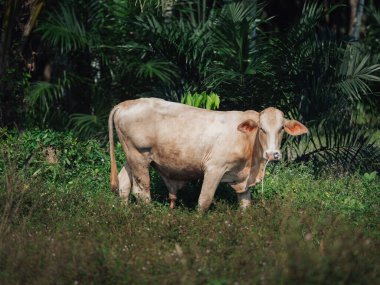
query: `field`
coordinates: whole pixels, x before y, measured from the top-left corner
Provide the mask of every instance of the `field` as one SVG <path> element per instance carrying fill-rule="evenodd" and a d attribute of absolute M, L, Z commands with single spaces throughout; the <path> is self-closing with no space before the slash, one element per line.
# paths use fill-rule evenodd
<path fill-rule="evenodd" d="M 180 192 L 179 206 L 173 210 L 169 209 L 166 190 L 157 174 L 152 172 L 152 193 L 155 201 L 150 205 L 141 205 L 133 201 L 126 206 L 108 190 L 109 160 L 106 145 L 94 140 L 82 142 L 70 134 L 47 131 L 29 131 L 19 134 L 0 130 L 0 284 L 296 284 L 378 284 L 380 277 L 380 185 L 377 173 L 341 173 L 327 169 L 319 169 L 310 164 L 273 164 L 268 169 L 263 194 L 260 186 L 253 190 L 254 206 L 244 212 L 240 211 L 232 190 L 225 185 L 219 187 L 214 205 L 206 214 L 200 215 L 195 208 L 201 181 L 192 183 Z M 118 162 L 124 161 L 119 145 Z"/>

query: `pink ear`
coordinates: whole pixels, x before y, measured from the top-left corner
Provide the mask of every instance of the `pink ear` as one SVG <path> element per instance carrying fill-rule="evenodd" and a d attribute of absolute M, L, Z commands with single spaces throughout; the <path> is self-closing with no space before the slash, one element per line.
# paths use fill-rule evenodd
<path fill-rule="evenodd" d="M 237 129 L 242 132 L 247 133 L 254 131 L 257 127 L 258 129 L 258 123 L 250 119 L 249 119 L 239 124 L 239 125 Z"/>
<path fill-rule="evenodd" d="M 285 120 L 284 124 L 284 128 L 287 133 L 293 136 L 296 136 L 304 134 L 308 132 L 308 129 L 301 123 L 295 120 Z"/>

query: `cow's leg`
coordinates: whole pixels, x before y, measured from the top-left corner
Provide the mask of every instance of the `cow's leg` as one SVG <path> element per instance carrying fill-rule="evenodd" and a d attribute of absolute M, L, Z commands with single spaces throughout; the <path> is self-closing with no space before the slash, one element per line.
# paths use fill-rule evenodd
<path fill-rule="evenodd" d="M 131 169 L 130 169 L 128 164 L 126 162 L 125 164 L 121 170 L 118 175 L 119 185 L 119 195 L 127 204 L 128 202 L 129 196 L 132 184 L 132 180 Z"/>
<path fill-rule="evenodd" d="M 133 184 L 132 189 L 134 196 L 139 200 L 141 200 L 146 203 L 150 203 L 151 200 L 150 187 L 149 166 L 140 166 L 136 168 L 133 168 L 132 175 Z"/>
<path fill-rule="evenodd" d="M 198 210 L 201 212 L 205 212 L 210 207 L 218 185 L 219 185 L 221 179 L 225 172 L 207 171 L 205 173 L 203 182 L 200 195 L 198 202 Z"/>
<path fill-rule="evenodd" d="M 234 184 L 230 184 L 230 186 L 234 189 L 237 194 L 238 200 L 241 208 L 244 209 L 248 208 L 251 204 L 251 194 L 247 186 L 247 182 L 242 182 L 244 183 Z"/>
<path fill-rule="evenodd" d="M 133 181 L 132 190 L 133 194 L 138 200 L 142 200 L 143 202 L 148 203 L 151 201 L 150 187 L 150 183 L 149 168 L 150 163 L 147 155 L 139 153 L 138 151 L 130 151 L 130 155 L 128 157 L 128 165 L 130 166 L 132 177 L 132 183 Z"/>
<path fill-rule="evenodd" d="M 249 190 L 247 188 L 246 191 L 242 193 L 237 193 L 237 195 L 240 206 L 243 210 L 246 209 L 252 205 L 251 198 L 251 194 Z"/>
<path fill-rule="evenodd" d="M 133 194 L 137 199 L 142 201 L 146 203 L 150 203 L 151 199 L 150 190 L 150 181 L 149 172 L 149 168 L 148 166 L 146 167 L 139 167 L 138 169 L 134 168 L 133 170 L 132 179 L 133 183 L 132 190 Z"/>
<path fill-rule="evenodd" d="M 167 187 L 169 192 L 170 206 L 171 209 L 174 209 L 175 205 L 175 202 L 177 198 L 177 192 L 187 183 L 183 181 L 178 181 L 169 179 L 163 176 L 162 177 Z"/>

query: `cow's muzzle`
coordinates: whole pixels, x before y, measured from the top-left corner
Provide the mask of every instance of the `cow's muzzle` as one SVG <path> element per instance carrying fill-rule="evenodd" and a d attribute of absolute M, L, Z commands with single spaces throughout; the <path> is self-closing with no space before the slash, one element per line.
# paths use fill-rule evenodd
<path fill-rule="evenodd" d="M 266 160 L 273 161 L 278 161 L 280 160 L 282 156 L 280 151 L 276 150 L 272 151 L 266 151 L 264 155 L 264 157 Z"/>

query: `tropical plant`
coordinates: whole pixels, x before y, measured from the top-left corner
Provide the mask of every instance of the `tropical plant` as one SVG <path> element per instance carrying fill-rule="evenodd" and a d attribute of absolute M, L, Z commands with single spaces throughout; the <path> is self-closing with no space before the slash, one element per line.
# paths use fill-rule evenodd
<path fill-rule="evenodd" d="M 27 16 L 23 21 L 37 27 L 32 34 L 33 41 L 38 43 L 37 57 L 44 58 L 46 62 L 40 63 L 39 72 L 35 71 L 17 81 L 26 94 L 24 102 L 33 125 L 48 126 L 61 128 L 68 126 L 83 136 L 104 136 L 107 115 L 112 105 L 123 100 L 149 96 L 211 108 L 219 106 L 219 97 L 207 96 L 212 91 L 219 95 L 224 109 L 259 110 L 269 106 L 276 106 L 284 111 L 288 117 L 295 118 L 306 124 L 310 130 L 309 136 L 302 138 L 289 138 L 285 145 L 289 159 L 342 164 L 346 170 L 366 166 L 376 167 L 378 147 L 371 138 L 372 131 L 377 127 L 378 99 L 374 94 L 378 89 L 380 65 L 376 43 L 378 12 L 374 7 L 364 13 L 368 16 L 367 37 L 363 42 L 347 42 L 325 26 L 324 22 L 330 14 L 338 10 L 343 13 L 345 7 L 336 4 L 329 8 L 317 1 L 306 2 L 296 23 L 285 31 L 269 33 L 267 24 L 274 20 L 264 17 L 264 5 L 255 1 L 211 1 L 199 0 L 189 1 L 179 0 L 175 1 L 81 0 L 67 0 L 56 2 L 29 1 Z M 41 12 L 31 13 L 30 7 L 40 7 L 41 2 L 46 6 Z M 51 76 L 44 77 L 45 66 L 51 67 Z M 0 33 L 7 35 L 8 25 Z M 6 6 L 9 11 L 20 6 Z M 23 1 L 17 1 L 11 4 L 19 4 Z M 32 82 L 29 88 L 29 77 Z M 3 1 L 0 6 L 8 3 Z"/>
<path fill-rule="evenodd" d="M 209 32 L 210 44 L 210 48 L 214 54 L 213 58 L 208 67 L 206 73 L 206 85 L 215 89 L 226 100 L 232 102 L 238 100 L 240 105 L 245 101 L 248 105 L 254 101 L 257 105 L 263 101 L 263 94 L 258 95 L 255 91 L 262 78 L 270 73 L 270 66 L 267 58 L 268 52 L 265 41 L 266 37 L 261 29 L 261 25 L 270 20 L 262 18 L 262 6 L 255 1 L 242 1 L 225 5 L 213 18 L 213 24 Z"/>
<path fill-rule="evenodd" d="M 64 72 L 62 79 L 58 78 L 56 83 L 46 82 L 48 81 L 37 81 L 32 84 L 30 89 L 30 93 L 25 97 L 26 106 L 30 116 L 36 118 L 38 122 L 40 122 L 42 126 L 45 125 L 48 116 L 55 112 L 54 107 L 57 103 L 64 95 L 66 90 L 70 88 L 72 82 L 72 78 L 65 73 Z"/>
<path fill-rule="evenodd" d="M 0 55 L 0 77 L 4 75 L 5 71 L 9 64 L 13 47 L 16 47 L 18 51 L 22 53 L 25 46 L 35 26 L 45 2 L 44 0 L 20 1 L 7 0 L 0 2 L 0 7 L 4 8 L 0 15 L 1 22 Z M 22 28 L 17 34 L 15 33 L 16 27 L 15 22 L 21 22 L 25 25 L 18 25 Z M 27 10 L 27 15 L 22 18 L 21 15 L 26 12 L 24 11 Z M 17 46 L 14 42 L 18 42 Z"/>
<path fill-rule="evenodd" d="M 371 137 L 371 130 L 363 131 L 363 127 L 358 121 L 358 105 L 365 101 L 372 92 L 371 83 L 380 81 L 379 73 L 380 65 L 371 61 L 371 56 L 360 45 L 342 42 L 338 41 L 330 31 L 318 28 L 319 21 L 325 14 L 323 6 L 315 1 L 305 4 L 302 16 L 298 24 L 292 28 L 286 37 L 274 41 L 272 50 L 278 53 L 273 56 L 274 73 L 278 79 L 274 86 L 276 95 L 272 98 L 271 102 L 275 102 L 293 118 L 301 119 L 309 128 L 310 132 L 308 136 L 303 138 L 289 138 L 286 147 L 289 158 L 300 160 L 312 160 L 329 164 L 333 163 L 344 170 L 351 170 L 359 168 L 370 169 L 378 166 L 378 161 L 380 157 L 380 150 Z M 296 150 L 301 144 L 301 150 Z"/>
<path fill-rule="evenodd" d="M 47 19 L 38 27 L 37 31 L 41 32 L 42 40 L 47 42 L 53 47 L 57 48 L 61 54 L 67 53 L 71 51 L 75 51 L 79 49 L 83 49 L 89 45 L 89 39 L 87 39 L 87 34 L 83 23 L 79 21 L 75 12 L 73 8 L 60 4 L 59 9 L 53 11 L 48 13 Z"/>
<path fill-rule="evenodd" d="M 365 43 L 368 48 L 374 53 L 380 53 L 380 9 L 376 8 L 373 3 L 368 7 L 366 12 L 367 12 L 366 26 L 366 30 L 367 34 L 366 33 Z"/>
<path fill-rule="evenodd" d="M 210 110 L 212 110 L 219 109 L 220 99 L 218 95 L 216 93 L 212 92 L 208 94 L 204 91 L 201 93 L 197 93 L 192 94 L 189 92 L 183 95 L 182 100 L 181 98 L 181 103 L 199 108 L 204 108 Z"/>
<path fill-rule="evenodd" d="M 45 0 L 33 0 L 29 1 L 23 0 L 4 0 L 0 2 L 0 125 L 13 125 L 23 124 L 26 120 L 21 117 L 25 115 L 22 105 L 25 93 L 28 92 L 31 78 L 30 73 L 35 67 L 35 63 L 33 60 L 33 51 L 30 42 L 33 32 L 45 4 Z"/>
<path fill-rule="evenodd" d="M 128 50 L 133 54 L 138 54 L 135 61 L 128 67 L 139 70 L 139 75 L 144 75 L 144 79 L 152 82 L 152 77 L 150 73 L 145 73 L 140 70 L 149 70 L 152 63 L 160 63 L 160 65 L 155 64 L 155 75 L 159 80 L 154 81 L 154 84 L 164 85 L 163 88 L 169 84 L 175 89 L 182 89 L 185 84 L 190 85 L 196 88 L 202 88 L 205 72 L 205 68 L 211 57 L 210 50 L 207 43 L 209 27 L 214 9 L 208 10 L 205 2 L 199 1 L 196 6 L 192 3 L 183 1 L 178 1 L 175 6 L 177 17 L 172 17 L 168 23 L 160 14 L 143 14 L 137 17 L 134 23 L 135 28 L 139 31 L 139 35 L 132 41 L 132 49 Z"/>
<path fill-rule="evenodd" d="M 87 114 L 75 113 L 70 116 L 69 125 L 73 127 L 73 131 L 84 137 L 100 137 L 98 136 L 104 137 L 107 132 L 106 124 L 105 123 L 108 118 L 108 113 L 99 115 L 93 114 L 91 115 Z"/>
<path fill-rule="evenodd" d="M 98 96 L 99 93 L 106 92 L 104 82 L 109 82 L 112 75 L 111 67 L 113 63 L 107 58 L 105 49 L 108 45 L 100 35 L 111 30 L 111 25 L 116 24 L 116 19 L 112 18 L 108 14 L 111 5 L 107 5 L 95 0 L 88 4 L 88 8 L 85 13 L 75 7 L 82 5 L 82 1 L 76 2 L 68 0 L 63 2 L 55 8 L 50 10 L 44 14 L 43 20 L 36 30 L 40 35 L 45 48 L 54 51 L 49 60 L 55 75 L 48 81 L 37 81 L 32 85 L 31 92 L 26 99 L 29 108 L 33 114 L 35 109 L 43 111 L 42 122 L 40 117 L 36 118 L 43 126 L 48 116 L 62 116 L 58 119 L 64 124 L 74 125 L 86 121 L 87 126 L 92 122 L 99 122 L 100 118 L 80 120 L 79 113 L 87 114 L 92 112 L 91 116 L 95 116 L 93 110 L 103 103 L 103 108 L 108 109 L 107 100 Z M 66 106 L 60 113 L 48 111 L 52 105 Z M 85 130 L 81 124 L 74 129 L 83 131 L 84 134 L 89 135 L 94 133 Z M 68 81 L 67 74 L 76 79 Z M 120 12 L 120 9 L 114 9 L 114 13 Z M 100 126 L 95 123 L 94 130 Z M 75 114 L 72 118 L 69 114 Z M 111 3 L 115 5 L 121 3 Z M 48 120 L 52 122 L 57 120 Z"/>

